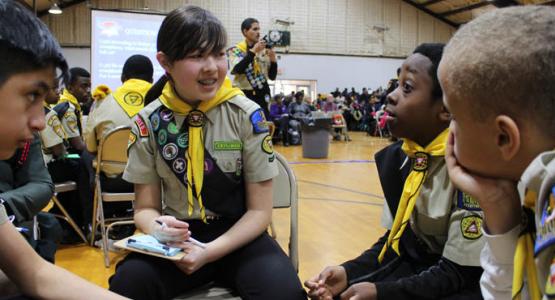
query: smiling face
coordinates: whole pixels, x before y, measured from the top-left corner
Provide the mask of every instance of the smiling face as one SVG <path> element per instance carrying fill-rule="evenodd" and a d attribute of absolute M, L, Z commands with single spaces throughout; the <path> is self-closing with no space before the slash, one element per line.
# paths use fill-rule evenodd
<path fill-rule="evenodd" d="M 28 141 L 33 140 L 33 132 L 39 131 L 43 129 L 45 125 L 43 103 L 53 81 L 55 76 L 55 72 L 53 67 L 48 67 L 43 69 L 12 75 L 0 88 L 0 159 L 5 160 L 12 156 L 16 149 L 23 146 Z"/>
<path fill-rule="evenodd" d="M 168 62 L 166 56 L 161 52 L 158 53 L 158 59 L 165 70 L 169 74 L 173 81 L 174 87 L 178 94 L 183 100 L 192 105 L 200 101 L 206 101 L 213 98 L 223 83 L 227 72 L 227 62 L 224 49 L 220 51 L 202 54 L 198 53 L 193 53 L 180 60 L 173 62 Z"/>
<path fill-rule="evenodd" d="M 433 86 L 433 80 L 429 73 L 432 66 L 431 60 L 422 54 L 416 53 L 408 57 L 402 65 L 399 81 L 399 86 L 387 96 L 388 103 L 386 109 L 389 115 L 387 121 L 392 134 L 401 138 L 407 138 L 418 143 L 422 146 L 426 146 L 430 142 L 442 131 L 447 127 L 448 121 L 440 118 L 440 114 L 444 113 L 441 99 L 436 99 L 432 96 Z"/>

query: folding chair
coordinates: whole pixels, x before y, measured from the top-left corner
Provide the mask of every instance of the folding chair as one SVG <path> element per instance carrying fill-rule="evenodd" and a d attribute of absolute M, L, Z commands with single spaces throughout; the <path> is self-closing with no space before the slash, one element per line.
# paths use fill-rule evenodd
<path fill-rule="evenodd" d="M 294 174 L 287 162 L 279 153 L 275 152 L 276 159 L 278 166 L 279 172 L 278 176 L 273 179 L 273 206 L 275 209 L 290 208 L 290 224 L 289 249 L 289 256 L 296 271 L 298 272 L 299 265 L 298 254 L 298 195 L 296 179 Z M 213 282 L 186 293 L 175 298 L 176 300 L 185 299 L 195 300 L 206 299 L 240 299 L 234 291 L 217 285 Z M 272 237 L 276 232 L 272 229 Z"/>
<path fill-rule="evenodd" d="M 108 238 L 109 232 L 113 226 L 129 224 L 134 224 L 133 217 L 123 217 L 105 218 L 103 206 L 103 202 L 113 202 L 134 201 L 135 197 L 135 193 L 111 193 L 103 191 L 100 176 L 103 169 L 108 167 L 121 169 L 122 174 L 127 162 L 127 147 L 130 130 L 130 126 L 120 126 L 108 131 L 101 139 L 98 148 L 96 161 L 95 188 L 94 204 L 92 225 L 91 246 L 94 242 L 96 228 L 100 225 L 100 231 L 102 239 L 102 246 L 104 257 L 105 266 L 109 268 L 110 264 L 108 253 Z"/>
<path fill-rule="evenodd" d="M 84 242 L 86 245 L 87 240 L 83 232 L 76 223 L 63 206 L 57 197 L 58 193 L 73 191 L 77 190 L 77 186 L 76 182 L 72 181 L 66 181 L 68 182 L 56 183 L 55 188 L 54 194 L 52 198 L 53 203 L 58 207 L 62 214 L 52 214 L 57 217 L 64 220 L 69 223 L 74 230 Z M 35 216 L 34 220 L 34 224 L 33 233 L 35 237 L 38 237 L 38 226 L 37 228 L 38 223 Z"/>
<path fill-rule="evenodd" d="M 332 133 L 335 137 L 336 130 L 339 130 L 339 136 L 343 135 L 344 141 L 351 141 L 348 132 L 347 124 L 341 112 L 333 112 L 332 115 Z"/>

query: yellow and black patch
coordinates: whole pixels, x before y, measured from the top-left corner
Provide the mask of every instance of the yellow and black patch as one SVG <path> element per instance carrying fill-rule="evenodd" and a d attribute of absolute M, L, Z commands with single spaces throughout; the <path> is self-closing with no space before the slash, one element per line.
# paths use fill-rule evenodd
<path fill-rule="evenodd" d="M 459 190 L 457 190 L 457 207 L 463 209 L 471 211 L 481 211 L 479 204 L 476 199 L 475 199 L 471 196 Z"/>
<path fill-rule="evenodd" d="M 263 140 L 261 146 L 263 151 L 268 154 L 273 154 L 274 150 L 273 149 L 272 139 L 270 135 L 266 135 L 266 136 Z"/>
<path fill-rule="evenodd" d="M 66 113 L 63 118 L 64 118 L 67 124 L 68 129 L 72 132 L 76 132 L 78 131 L 77 116 L 72 112 L 66 112 Z"/>
<path fill-rule="evenodd" d="M 137 140 L 137 135 L 136 137 L 135 133 L 131 132 L 130 133 L 128 140 L 127 151 L 129 154 L 129 149 L 135 144 Z"/>
<path fill-rule="evenodd" d="M 467 216 L 462 219 L 460 225 L 461 232 L 464 238 L 471 240 L 479 239 L 482 235 L 482 229 L 481 231 L 483 221 L 481 217 L 476 215 L 470 215 L 472 216 Z"/>
<path fill-rule="evenodd" d="M 124 95 L 123 99 L 125 103 L 131 106 L 142 106 L 144 102 L 143 96 L 139 93 L 134 91 L 132 91 Z"/>

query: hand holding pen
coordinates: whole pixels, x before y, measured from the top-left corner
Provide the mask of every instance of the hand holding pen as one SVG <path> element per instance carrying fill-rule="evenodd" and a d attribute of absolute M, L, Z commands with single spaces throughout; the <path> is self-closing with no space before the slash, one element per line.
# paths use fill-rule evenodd
<path fill-rule="evenodd" d="M 178 220 L 172 216 L 161 216 L 156 218 L 152 224 L 150 234 L 156 238 L 159 241 L 163 243 L 177 243 L 186 241 L 190 235 L 189 228 L 189 224 L 185 222 Z"/>
<path fill-rule="evenodd" d="M 203 243 L 193 238 L 189 236 L 189 237 L 186 241 L 191 243 L 204 249 L 205 247 L 206 249 L 206 244 Z M 159 220 L 156 220 L 154 221 L 160 225 L 161 225 L 162 229 L 167 228 L 169 227 L 163 222 Z"/>

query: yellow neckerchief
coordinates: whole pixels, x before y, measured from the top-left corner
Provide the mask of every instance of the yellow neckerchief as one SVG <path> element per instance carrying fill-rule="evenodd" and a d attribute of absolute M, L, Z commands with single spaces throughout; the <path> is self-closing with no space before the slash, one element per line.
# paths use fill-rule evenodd
<path fill-rule="evenodd" d="M 428 145 L 424 148 L 412 141 L 407 139 L 403 139 L 402 149 L 410 159 L 415 159 L 412 168 L 405 182 L 402 193 L 391 230 L 388 237 L 387 242 L 383 247 L 377 260 L 381 263 L 388 248 L 391 247 L 399 256 L 399 242 L 403 232 L 404 231 L 412 213 L 422 185 L 426 179 L 430 162 L 429 159 L 430 156 L 443 156 L 445 153 L 445 147 L 449 131 L 450 130 L 446 129 L 441 133 Z"/>
<path fill-rule="evenodd" d="M 524 282 L 524 273 L 526 273 L 529 298 L 533 300 L 538 300 L 542 298 L 539 285 L 534 257 L 534 243 L 531 231 L 527 228 L 521 232 L 517 242 L 517 244 L 513 261 L 514 268 L 512 290 L 512 299 L 516 300 L 520 300 Z M 534 190 L 526 190 L 523 209 L 533 209 L 538 195 Z M 534 222 L 534 219 L 526 218 L 528 222 Z"/>
<path fill-rule="evenodd" d="M 203 128 L 199 127 L 189 126 L 188 132 L 189 134 L 189 144 L 186 155 L 187 165 L 188 215 L 192 215 L 193 209 L 193 192 L 191 186 L 195 185 L 196 198 L 199 205 L 202 220 L 206 222 L 205 210 L 203 204 L 201 195 L 204 171 L 204 145 Z M 165 86 L 159 99 L 166 107 L 175 112 L 182 115 L 187 115 L 193 110 L 198 110 L 205 113 L 213 108 L 237 95 L 244 95 L 240 89 L 232 87 L 230 79 L 227 76 L 214 98 L 207 101 L 202 101 L 196 108 L 191 106 L 177 96 L 172 85 L 168 82 Z M 220 126 L 226 126 L 224 123 Z"/>
<path fill-rule="evenodd" d="M 144 106 L 144 98 L 146 94 L 152 85 L 152 84 L 146 81 L 138 79 L 129 79 L 120 87 L 114 92 L 113 96 L 116 101 L 124 110 L 130 118 L 135 116 Z"/>
<path fill-rule="evenodd" d="M 102 84 L 99 84 L 92 93 L 92 97 L 94 101 L 99 101 L 105 99 L 108 95 L 112 93 L 111 89 L 106 85 Z"/>
<path fill-rule="evenodd" d="M 247 55 L 249 50 L 248 49 L 248 45 L 246 41 L 246 40 L 243 41 L 238 43 L 236 46 L 238 48 Z M 257 75 L 261 73 L 261 70 L 256 58 L 256 54 L 255 53 L 255 57 L 253 60 L 253 65 L 254 75 Z"/>
<path fill-rule="evenodd" d="M 66 89 L 64 89 L 62 95 L 61 95 L 59 100 L 58 103 L 69 102 L 73 104 L 80 113 L 81 111 L 81 107 L 78 101 L 75 96 L 74 96 Z"/>

